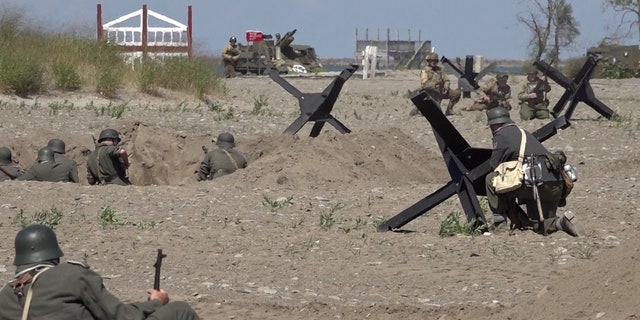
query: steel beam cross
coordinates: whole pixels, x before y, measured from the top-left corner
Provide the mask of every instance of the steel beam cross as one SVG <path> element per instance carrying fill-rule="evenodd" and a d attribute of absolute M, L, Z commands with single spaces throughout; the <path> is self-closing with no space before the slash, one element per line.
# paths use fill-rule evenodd
<path fill-rule="evenodd" d="M 283 134 L 289 134 L 294 135 L 308 122 L 315 122 L 310 133 L 310 137 L 317 137 L 322 129 L 325 123 L 329 123 L 341 133 L 344 134 L 352 132 L 346 126 L 331 115 L 335 103 L 344 84 L 355 72 L 359 66 L 354 64 L 347 67 L 320 93 L 303 93 L 281 77 L 277 71 L 272 69 L 269 73 L 270 78 L 281 86 L 288 92 L 298 99 L 301 114 L 297 119 L 286 128 Z"/>
<path fill-rule="evenodd" d="M 485 182 L 486 176 L 492 169 L 489 163 L 491 155 L 491 149 L 476 148 L 470 146 L 449 120 L 442 112 L 439 105 L 423 92 L 417 92 L 410 97 L 413 103 L 429 122 L 452 180 L 432 193 L 378 226 L 378 231 L 388 231 L 397 229 L 405 225 L 452 196 L 457 194 L 468 220 L 486 224 L 484 214 L 479 204 L 477 196 L 486 196 Z M 538 61 L 533 64 L 548 74 L 550 78 L 557 82 L 565 88 L 565 92 L 554 108 L 556 112 L 556 118 L 538 129 L 531 134 L 542 143 L 570 125 L 570 119 L 579 101 L 584 102 L 597 112 L 609 119 L 613 116 L 614 112 L 603 103 L 595 98 L 588 81 L 598 61 L 596 57 L 589 57 L 585 64 L 573 81 L 568 80 L 564 75 L 546 63 Z M 568 102 L 569 105 L 565 113 L 561 115 L 559 113 Z"/>

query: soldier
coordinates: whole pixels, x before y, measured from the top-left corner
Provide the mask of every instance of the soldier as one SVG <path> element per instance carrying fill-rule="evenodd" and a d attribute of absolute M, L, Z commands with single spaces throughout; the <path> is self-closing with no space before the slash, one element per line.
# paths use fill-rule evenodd
<path fill-rule="evenodd" d="M 105 288 L 102 277 L 83 263 L 70 261 L 60 263 L 63 254 L 53 230 L 45 225 L 32 224 L 19 231 L 15 238 L 15 253 L 14 264 L 16 268 L 15 278 L 0 290 L 0 319 L 162 319 L 198 320 L 200 316 L 185 302 L 169 302 L 169 294 L 162 289 L 158 290 L 151 289 L 147 290 L 149 295 L 146 302 L 123 303 Z"/>
<path fill-rule="evenodd" d="M 541 165 L 541 176 L 542 184 L 538 186 L 539 201 L 544 220 L 540 222 L 537 202 L 534 196 L 534 189 L 524 184 L 516 190 L 501 194 L 497 194 L 493 185 L 493 178 L 499 174 L 493 171 L 486 176 L 486 191 L 488 203 L 494 218 L 495 225 L 505 222 L 508 216 L 515 228 L 532 228 L 536 233 L 548 234 L 561 230 L 575 237 L 579 236 L 572 221 L 574 215 L 566 213 L 560 217 L 556 216 L 556 211 L 563 195 L 564 187 L 564 180 L 561 173 L 562 167 L 561 160 L 551 153 L 530 133 L 524 131 L 526 138 L 524 155 L 534 155 Z M 510 118 L 509 111 L 500 106 L 487 110 L 487 122 L 491 129 L 493 136 L 493 149 L 490 160 L 491 167 L 495 169 L 500 163 L 518 159 L 521 140 L 522 136 L 520 130 Z M 527 215 L 516 208 L 517 203 L 526 204 Z"/>
<path fill-rule="evenodd" d="M 247 162 L 244 156 L 234 149 L 235 145 L 234 136 L 229 133 L 224 132 L 219 134 L 216 143 L 218 149 L 207 152 L 199 168 L 197 179 L 199 181 L 208 180 L 232 173 L 239 169 L 247 167 Z"/>
<path fill-rule="evenodd" d="M 453 108 L 459 101 L 461 97 L 461 91 L 457 89 L 450 89 L 450 81 L 447 76 L 438 64 L 439 59 L 438 54 L 433 52 L 426 55 L 427 64 L 421 71 L 420 77 L 421 79 L 421 86 L 420 90 L 424 91 L 440 105 L 443 99 L 449 99 L 449 101 L 445 113 L 447 115 L 454 115 Z M 418 108 L 414 108 L 409 115 L 413 116 L 419 114 Z"/>
<path fill-rule="evenodd" d="M 6 147 L 0 147 L 0 181 L 13 180 L 19 177 L 23 173 L 21 169 L 16 165 L 12 164 L 12 154 L 10 149 Z"/>
<path fill-rule="evenodd" d="M 538 71 L 535 70 L 527 73 L 527 77 L 519 85 L 517 98 L 521 102 L 519 103 L 520 109 L 520 117 L 522 120 L 541 119 L 547 119 L 550 117 L 550 113 L 548 109 L 549 101 L 545 94 L 551 90 L 546 76 L 538 77 Z"/>
<path fill-rule="evenodd" d="M 46 146 L 54 152 L 54 158 L 56 165 L 56 171 L 61 173 L 63 181 L 79 183 L 77 163 L 74 160 L 70 159 L 65 156 L 66 150 L 65 152 L 66 146 L 64 141 L 60 139 L 51 139 Z"/>
<path fill-rule="evenodd" d="M 237 44 L 237 38 L 233 35 L 229 40 L 229 44 L 223 48 L 222 52 L 222 56 L 224 64 L 225 69 L 224 74 L 225 78 L 232 78 L 236 76 L 235 72 L 235 68 L 237 64 L 240 54 L 240 50 Z"/>
<path fill-rule="evenodd" d="M 471 106 L 463 110 L 470 111 L 485 110 L 500 106 L 508 110 L 512 109 L 510 104 L 511 94 L 511 87 L 507 84 L 508 74 L 498 73 L 495 78 L 482 85 L 477 92 L 480 98 Z"/>
<path fill-rule="evenodd" d="M 38 151 L 37 162 L 26 170 L 26 172 L 16 179 L 18 180 L 27 181 L 38 181 L 61 182 L 61 181 L 68 182 L 68 173 L 66 177 L 58 170 L 56 170 L 56 164 L 54 158 L 54 152 L 45 146 Z"/>
<path fill-rule="evenodd" d="M 95 150 L 90 154 L 87 160 L 87 180 L 90 185 L 94 185 L 98 184 L 103 185 L 109 184 L 124 185 L 130 185 L 131 183 L 127 175 L 127 170 L 129 167 L 129 163 L 127 151 L 123 147 L 119 146 L 120 141 L 119 134 L 115 129 L 105 129 L 100 133 Z"/>

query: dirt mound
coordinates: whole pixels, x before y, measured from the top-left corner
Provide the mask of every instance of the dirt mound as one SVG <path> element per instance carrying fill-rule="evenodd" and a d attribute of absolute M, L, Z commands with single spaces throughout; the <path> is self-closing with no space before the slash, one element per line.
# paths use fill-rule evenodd
<path fill-rule="evenodd" d="M 242 181 L 258 187 L 267 187 L 277 184 L 290 188 L 313 188 L 320 184 L 333 184 L 337 186 L 361 180 L 374 182 L 382 186 L 398 186 L 410 184 L 445 182 L 447 176 L 441 156 L 423 147 L 417 147 L 417 142 L 394 126 L 380 130 L 361 130 L 345 135 L 335 132 L 327 131 L 316 138 L 281 135 L 246 137 L 236 137 L 237 147 L 248 159 L 250 167 L 224 179 L 232 179 L 237 182 Z M 129 175 L 134 185 L 181 185 L 195 181 L 195 173 L 203 157 L 203 146 L 209 149 L 214 148 L 211 135 L 187 135 L 168 132 L 137 122 L 122 122 L 116 128 L 120 133 L 123 140 L 122 144 L 129 152 L 131 165 Z M 28 135 L 12 141 L 11 147 L 24 167 L 29 167 L 38 149 L 45 145 L 49 139 L 38 138 L 57 136 L 53 131 L 37 130 Z M 93 149 L 92 136 L 57 135 L 66 142 L 67 156 L 79 163 L 79 173 L 82 184 L 86 181 L 86 157 Z"/>
<path fill-rule="evenodd" d="M 244 181 L 260 187 L 266 187 L 278 184 L 292 189 L 303 188 L 313 189 L 322 184 L 341 186 L 352 184 L 357 181 L 368 181 L 381 186 L 395 186 L 438 182 L 445 181 L 448 176 L 441 155 L 420 146 L 411 138 L 395 127 L 375 130 L 359 130 L 346 135 L 328 131 L 316 138 L 281 135 L 261 137 L 250 139 L 239 147 L 248 156 L 250 164 L 248 168 L 229 178 Z"/>

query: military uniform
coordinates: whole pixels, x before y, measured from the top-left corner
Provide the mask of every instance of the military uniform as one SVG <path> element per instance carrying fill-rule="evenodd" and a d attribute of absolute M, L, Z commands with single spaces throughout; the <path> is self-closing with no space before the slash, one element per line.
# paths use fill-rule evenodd
<path fill-rule="evenodd" d="M 57 164 L 51 161 L 37 163 L 28 168 L 25 173 L 18 177 L 17 180 L 26 181 L 40 181 L 59 182 L 60 174 L 54 169 Z"/>
<path fill-rule="evenodd" d="M 513 109 L 510 104 L 511 94 L 511 87 L 507 84 L 500 86 L 497 79 L 492 79 L 481 86 L 478 91 L 481 100 L 475 101 L 473 105 L 465 110 L 470 111 L 486 110 L 500 106 L 509 110 Z"/>
<path fill-rule="evenodd" d="M 516 225 L 533 228 L 534 231 L 544 234 L 549 234 L 561 230 L 557 222 L 556 210 L 561 199 L 564 186 L 564 182 L 561 173 L 562 168 L 555 156 L 547 151 L 545 147 L 530 133 L 525 130 L 526 140 L 524 155 L 534 155 L 542 165 L 542 183 L 538 188 L 539 196 L 543 213 L 544 221 L 540 225 L 537 205 L 532 187 L 524 186 L 505 194 L 496 194 L 492 184 L 492 178 L 498 174 L 493 171 L 486 176 L 486 188 L 488 204 L 492 212 L 499 215 L 506 215 L 514 201 L 526 205 L 528 217 L 521 214 L 517 217 L 517 221 L 511 221 Z M 490 161 L 491 168 L 496 168 L 500 163 L 518 159 L 519 150 L 521 141 L 521 134 L 519 128 L 512 122 L 504 125 L 494 132 L 493 141 L 493 149 Z"/>
<path fill-rule="evenodd" d="M 113 145 L 107 145 L 100 142 L 89 156 L 87 160 L 87 177 L 88 183 L 92 185 L 99 184 L 103 184 L 130 185 L 131 183 L 127 176 L 126 169 L 121 160 L 120 147 Z"/>
<path fill-rule="evenodd" d="M 60 319 L 81 319 L 85 320 L 102 319 L 181 319 L 187 320 L 200 319 L 189 305 L 183 302 L 171 302 L 163 306 L 158 300 L 125 304 L 110 293 L 105 287 L 101 276 L 87 267 L 77 263 L 63 263 L 41 272 L 32 288 L 30 284 L 26 285 L 24 291 L 33 290 L 31 304 L 29 310 L 29 315 L 32 320 L 41 319 L 53 320 Z M 0 319 L 21 319 L 23 308 L 11 286 L 7 285 L 0 292 Z M 18 269 L 17 273 L 22 270 Z"/>
<path fill-rule="evenodd" d="M 247 167 L 247 162 L 244 156 L 234 149 L 226 148 L 218 148 L 207 153 L 201 163 L 198 173 L 198 181 L 213 179 L 234 172 L 238 169 Z"/>
<path fill-rule="evenodd" d="M 522 120 L 541 119 L 546 119 L 550 118 L 550 113 L 548 109 L 549 101 L 546 97 L 546 93 L 550 91 L 551 89 L 547 81 L 543 81 L 535 75 L 535 79 L 528 77 L 519 84 L 517 97 L 519 101 L 520 112 L 520 117 Z M 536 93 L 536 98 L 530 98 L 530 93 Z"/>
<path fill-rule="evenodd" d="M 222 49 L 222 56 L 225 69 L 224 74 L 225 78 L 232 78 L 236 76 L 235 71 L 236 66 L 238 57 L 240 54 L 240 50 L 236 42 L 237 41 L 235 37 L 230 37 L 230 43 Z"/>
<path fill-rule="evenodd" d="M 510 118 L 509 111 L 501 107 L 497 107 L 487 110 L 487 123 L 491 128 L 493 136 L 493 149 L 489 163 L 494 170 L 501 163 L 518 160 L 524 132 L 526 138 L 522 155 L 533 159 L 540 165 L 540 169 L 536 170 L 536 180 L 525 179 L 518 188 L 512 191 L 498 194 L 493 185 L 493 179 L 499 174 L 493 171 L 487 175 L 485 183 L 487 200 L 494 217 L 494 224 L 502 223 L 508 216 L 513 226 L 520 228 L 532 228 L 536 233 L 549 234 L 559 230 L 564 231 L 570 235 L 577 237 L 578 233 L 572 222 L 573 214 L 565 213 L 558 217 L 556 211 L 565 194 L 564 180 L 562 172 L 565 159 L 563 153 L 550 154 L 546 149 L 532 134 L 518 128 Z M 519 204 L 524 204 L 526 208 L 526 213 L 520 209 Z M 528 185 L 537 182 L 537 190 Z M 534 196 L 534 190 L 538 191 L 538 202 Z M 525 170 L 525 175 L 532 174 L 533 170 Z M 538 204 L 541 208 L 538 212 Z"/>
<path fill-rule="evenodd" d="M 183 302 L 169 302 L 168 293 L 160 291 L 150 292 L 151 301 L 124 304 L 105 288 L 102 277 L 81 263 L 75 262 L 59 263 L 63 253 L 58 244 L 56 236 L 52 229 L 44 225 L 33 224 L 24 228 L 16 235 L 15 244 L 16 253 L 14 263 L 17 267 L 14 279 L 0 290 L 0 320 L 12 320 L 21 319 L 25 311 L 28 320 L 44 319 L 51 320 L 63 319 L 86 320 L 100 319 L 127 320 L 137 319 L 198 320 L 198 316 L 190 306 Z"/>
<path fill-rule="evenodd" d="M 12 163 L 12 154 L 10 149 L 6 147 L 0 147 L 0 181 L 13 180 L 20 176 L 22 174 L 22 170 L 17 166 Z"/>
<path fill-rule="evenodd" d="M 12 164 L 9 164 L 5 165 L 0 165 L 1 168 L 0 173 L 0 181 L 6 181 L 15 179 L 21 176 L 23 172 L 22 171 L 18 166 Z"/>
<path fill-rule="evenodd" d="M 461 97 L 461 91 L 457 89 L 450 89 L 450 81 L 440 66 L 427 66 L 421 70 L 420 79 L 421 77 L 421 90 L 425 91 L 430 97 L 440 104 L 443 99 L 449 99 L 445 114 L 449 115 L 453 115 L 453 108 L 459 101 Z"/>
<path fill-rule="evenodd" d="M 79 183 L 77 163 L 73 160 L 68 158 L 62 154 L 56 153 L 54 155 L 55 162 L 57 166 L 54 169 L 55 174 L 58 175 L 59 181 L 72 182 Z"/>

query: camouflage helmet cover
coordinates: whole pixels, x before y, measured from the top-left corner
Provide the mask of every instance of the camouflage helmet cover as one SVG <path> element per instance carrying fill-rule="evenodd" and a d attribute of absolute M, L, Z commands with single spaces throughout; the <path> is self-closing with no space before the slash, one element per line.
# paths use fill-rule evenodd
<path fill-rule="evenodd" d="M 427 54 L 425 58 L 425 60 L 430 61 L 438 61 L 439 59 L 438 53 L 432 52 L 428 54 Z"/>
<path fill-rule="evenodd" d="M 46 261 L 62 257 L 64 255 L 58 244 L 57 238 L 53 230 L 47 226 L 40 224 L 32 224 L 19 231 L 15 238 L 15 252 L 14 265 L 22 265 Z"/>
<path fill-rule="evenodd" d="M 65 150 L 66 148 L 65 143 L 63 140 L 59 139 L 51 139 L 46 146 L 54 152 L 57 153 L 61 154 L 65 154 Z"/>
<path fill-rule="evenodd" d="M 7 165 L 11 164 L 12 160 L 12 154 L 10 149 L 6 147 L 0 147 L 0 165 Z"/>
<path fill-rule="evenodd" d="M 497 73 L 496 75 L 496 79 L 499 80 L 508 80 L 508 74 L 504 73 Z"/>
<path fill-rule="evenodd" d="M 512 121 L 510 118 L 509 112 L 506 108 L 500 107 L 495 107 L 486 111 L 487 119 L 487 125 L 501 124 L 506 123 L 511 123 Z"/>
<path fill-rule="evenodd" d="M 53 150 L 47 147 L 46 147 L 39 149 L 37 156 L 37 160 L 38 162 L 49 161 L 54 161 L 54 154 Z"/>
<path fill-rule="evenodd" d="M 227 132 L 224 132 L 219 134 L 216 141 L 216 145 L 220 147 L 233 148 L 235 147 L 235 140 L 233 135 Z"/>
<path fill-rule="evenodd" d="M 101 132 L 99 136 L 98 141 L 99 143 L 105 139 L 114 139 L 119 142 L 120 141 L 119 134 L 116 130 L 112 129 L 106 129 L 102 131 Z"/>

